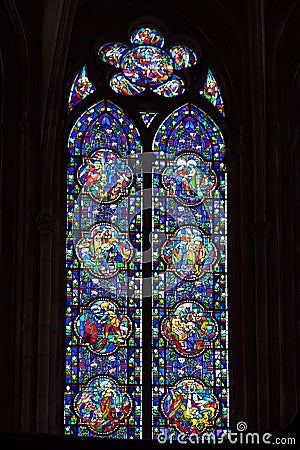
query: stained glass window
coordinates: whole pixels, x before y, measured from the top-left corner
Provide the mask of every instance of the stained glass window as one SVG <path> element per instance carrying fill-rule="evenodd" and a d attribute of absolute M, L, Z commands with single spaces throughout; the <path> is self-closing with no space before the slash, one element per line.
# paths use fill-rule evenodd
<path fill-rule="evenodd" d="M 140 113 L 145 124 L 147 128 L 148 128 L 153 120 L 157 114 L 156 112 L 140 112 Z"/>
<path fill-rule="evenodd" d="M 200 91 L 200 95 L 201 95 L 208 99 L 218 110 L 224 117 L 225 115 L 224 110 L 224 106 L 220 88 L 211 70 L 209 68 L 208 70 L 207 77 L 202 90 Z"/>
<path fill-rule="evenodd" d="M 197 59 L 196 53 L 186 45 L 174 45 L 164 49 L 164 37 L 160 31 L 152 27 L 143 27 L 136 30 L 131 36 L 132 49 L 119 42 L 107 43 L 101 46 L 98 53 L 100 59 L 115 66 L 117 68 L 121 68 L 122 72 L 115 74 L 110 81 L 110 87 L 117 93 L 125 95 L 135 95 L 145 91 L 147 87 L 160 96 L 173 97 L 184 93 L 185 89 L 185 84 L 183 79 L 174 72 L 196 65 Z"/>
<path fill-rule="evenodd" d="M 95 88 L 89 78 L 87 72 L 87 68 L 85 64 L 76 76 L 74 80 L 70 91 L 69 98 L 68 106 L 69 112 L 79 103 L 90 94 L 94 92 Z"/>
<path fill-rule="evenodd" d="M 107 101 L 101 101 L 88 109 L 76 122 L 70 134 L 68 144 L 71 157 L 68 169 L 67 290 L 67 343 L 67 377 L 65 397 L 65 428 L 67 434 L 90 436 L 110 436 L 116 438 L 141 438 L 141 306 L 142 284 L 141 271 L 141 221 L 142 183 L 139 158 L 142 150 L 140 136 L 134 125 L 117 106 Z"/>
<path fill-rule="evenodd" d="M 98 53 L 103 65 L 107 63 L 122 71 L 113 74 L 108 82 L 111 89 L 120 95 L 141 95 L 150 90 L 157 95 L 157 109 L 143 96 L 143 110 L 134 111 L 133 117 L 139 114 L 144 123 L 139 130 L 131 117 L 107 98 L 90 105 L 74 124 L 69 135 L 67 259 L 66 361 L 65 432 L 71 435 L 125 439 L 142 439 L 146 427 L 154 439 L 177 437 L 181 434 L 201 436 L 210 432 L 217 438 L 228 429 L 229 385 L 228 366 L 227 268 L 226 255 L 227 218 L 226 211 L 227 193 L 224 139 L 217 123 L 195 103 L 184 103 L 172 112 L 163 113 L 167 97 L 179 96 L 188 88 L 193 94 L 193 84 L 188 85 L 176 72 L 198 65 L 197 52 L 183 44 L 169 45 L 161 31 L 149 25 L 138 28 L 132 33 L 128 44 L 112 41 L 101 46 Z M 151 230 L 151 248 L 146 253 L 143 244 L 145 229 Z M 151 258 L 150 285 L 144 270 L 150 253 Z M 151 155 L 152 172 L 144 164 L 146 155 Z M 152 332 L 150 347 L 143 345 Z M 151 321 L 152 327 L 144 326 L 142 319 Z M 195 99 L 199 98 L 199 91 L 194 88 Z M 141 335 L 149 327 L 149 336 Z M 152 149 L 147 145 L 152 135 Z M 152 216 L 144 216 L 145 208 Z M 202 94 L 210 92 L 205 87 Z M 158 125 L 158 113 L 162 119 Z M 150 376 L 142 379 L 142 373 Z"/>
<path fill-rule="evenodd" d="M 186 104 L 168 116 L 158 129 L 153 144 L 153 152 L 156 157 L 153 169 L 153 192 L 152 199 L 153 221 L 153 343 L 152 351 L 153 371 L 153 434 L 156 438 L 169 432 L 170 427 L 178 433 L 194 434 L 212 433 L 219 438 L 228 424 L 228 353 L 226 282 L 226 178 L 224 162 L 225 150 L 224 140 L 219 129 L 207 114 L 194 105 Z"/>

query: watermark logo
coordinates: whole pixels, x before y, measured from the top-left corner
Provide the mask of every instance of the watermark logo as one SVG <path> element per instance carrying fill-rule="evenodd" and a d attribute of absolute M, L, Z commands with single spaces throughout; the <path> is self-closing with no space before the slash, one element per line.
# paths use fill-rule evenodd
<path fill-rule="evenodd" d="M 233 445 L 236 444 L 250 444 L 258 445 L 262 444 L 289 445 L 296 445 L 296 438 L 292 436 L 288 437 L 273 437 L 271 433 L 266 433 L 260 434 L 256 432 L 247 432 L 247 423 L 243 421 L 237 422 L 236 431 L 229 430 L 224 431 L 220 436 L 216 436 L 213 432 L 205 432 L 200 435 L 194 433 L 188 434 L 182 432 L 178 433 L 173 430 L 168 430 L 166 429 L 160 432 L 157 438 L 158 442 L 161 444 L 177 442 L 180 444 L 217 444 L 228 443 Z"/>
<path fill-rule="evenodd" d="M 164 282 L 160 284 L 160 291 L 165 291 L 186 280 L 198 281 L 201 277 L 213 272 L 215 265 L 219 262 L 222 252 L 219 231 L 215 232 L 219 227 L 209 227 L 207 218 L 203 220 L 203 228 L 199 228 L 199 221 L 206 213 L 199 209 L 199 214 L 190 208 L 198 206 L 205 200 L 207 208 L 210 201 L 212 209 L 217 200 L 210 198 L 210 193 L 215 189 L 216 177 L 209 164 L 194 154 L 185 154 L 173 161 L 168 161 L 168 168 L 164 172 L 164 190 L 157 184 L 163 169 L 159 166 L 153 153 L 146 153 L 136 158 L 121 158 L 114 150 L 107 148 L 98 148 L 89 155 L 85 157 L 77 172 L 80 191 L 75 201 L 72 234 L 77 256 L 81 265 L 91 276 L 95 285 L 112 292 L 117 296 L 126 294 L 130 297 L 135 296 L 135 275 L 141 283 L 141 275 L 144 270 L 142 286 L 143 297 L 152 297 L 152 273 L 149 267 L 155 261 L 153 266 L 160 265 L 160 273 L 164 272 Z M 155 220 L 160 220 L 162 205 L 166 224 L 153 229 Z M 142 188 L 142 178 L 153 178 L 152 186 Z M 135 272 L 127 270 L 129 264 L 135 268 Z M 145 233 L 150 234 L 146 245 Z"/>
<path fill-rule="evenodd" d="M 241 432 L 244 431 L 248 430 L 247 429 L 247 425 L 246 422 L 241 421 L 239 422 L 238 422 L 237 426 L 237 430 Z"/>

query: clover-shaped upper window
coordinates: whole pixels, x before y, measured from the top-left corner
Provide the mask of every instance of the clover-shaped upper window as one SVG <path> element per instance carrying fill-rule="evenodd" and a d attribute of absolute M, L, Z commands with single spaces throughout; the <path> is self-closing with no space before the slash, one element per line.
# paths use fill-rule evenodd
<path fill-rule="evenodd" d="M 184 93 L 185 89 L 185 84 L 183 79 L 174 72 L 196 65 L 197 57 L 194 51 L 190 48 L 184 45 L 173 45 L 163 50 L 164 42 L 164 38 L 160 31 L 152 27 L 143 27 L 137 29 L 131 36 L 132 49 L 119 42 L 112 42 L 101 46 L 98 53 L 99 57 L 105 62 L 110 63 L 123 71 L 112 76 L 110 80 L 110 86 L 116 93 L 126 95 L 135 95 L 144 91 L 148 87 L 154 92 L 159 95 L 167 97 L 173 97 Z"/>

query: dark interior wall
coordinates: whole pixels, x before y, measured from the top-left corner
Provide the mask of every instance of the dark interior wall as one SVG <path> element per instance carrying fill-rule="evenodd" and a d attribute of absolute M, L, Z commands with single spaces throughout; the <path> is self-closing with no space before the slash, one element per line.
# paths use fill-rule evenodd
<path fill-rule="evenodd" d="M 290 404 L 293 403 L 296 410 L 299 393 L 296 388 L 299 375 L 299 295 L 297 291 L 299 283 L 298 267 L 299 261 L 298 232 L 299 227 L 296 198 L 299 187 L 299 159 L 292 136 L 297 127 L 299 131 L 299 115 L 296 111 L 299 100 L 299 87 L 295 86 L 299 65 L 299 7 L 295 2 L 283 13 L 285 5 L 279 4 L 273 9 L 270 3 L 266 24 L 266 43 L 268 50 L 266 57 L 267 77 L 266 99 L 267 111 L 267 184 L 269 198 L 267 212 L 271 226 L 268 247 L 268 263 L 270 268 L 268 276 L 270 313 L 269 340 L 274 344 L 268 358 L 271 369 L 270 386 L 272 394 L 270 398 L 270 407 L 274 412 L 272 416 L 272 426 L 291 414 Z"/>
<path fill-rule="evenodd" d="M 4 431 L 61 434 L 63 430 L 64 340 L 64 309 L 65 175 L 67 161 L 66 138 L 72 123 L 72 117 L 68 119 L 65 104 L 70 84 L 78 68 L 94 56 L 95 43 L 116 31 L 116 39 L 127 36 L 128 30 L 140 17 L 152 17 L 164 24 L 167 33 L 189 34 L 201 47 L 203 54 L 220 82 L 226 107 L 226 121 L 223 126 L 228 155 L 229 191 L 229 273 L 231 372 L 231 413 L 233 426 L 243 419 L 253 431 L 277 430 L 287 425 L 296 413 L 299 402 L 299 381 L 296 325 L 299 312 L 299 234 L 299 129 L 296 124 L 299 119 L 299 1 L 232 0 L 224 2 L 217 0 L 187 1 L 184 9 L 179 1 L 125 2 L 117 0 L 105 3 L 94 0 L 4 0 L 0 13 L 0 28 L 2 71 L 1 180 L 1 310 L 2 324 L 0 328 L 2 372 L 1 410 L 0 429 Z"/>
<path fill-rule="evenodd" d="M 1 381 L 5 387 L 3 391 L 3 400 L 6 407 L 1 412 L 1 422 L 3 429 L 11 429 L 13 419 L 19 421 L 19 415 L 14 403 L 16 398 L 21 397 L 21 379 L 17 372 L 21 370 L 23 377 L 23 382 L 27 383 L 24 366 L 28 366 L 27 375 L 32 376 L 32 370 L 27 364 L 29 354 L 33 351 L 34 337 L 32 322 L 35 311 L 33 307 L 28 307 L 32 298 L 37 299 L 37 292 L 32 282 L 32 271 L 28 268 L 33 264 L 37 264 L 38 258 L 37 248 L 38 244 L 29 218 L 33 219 L 37 206 L 34 185 L 37 180 L 29 177 L 36 156 L 36 148 L 32 148 L 31 155 L 27 151 L 30 140 L 34 138 L 29 132 L 30 119 L 29 114 L 32 103 L 31 88 L 29 82 L 29 56 L 25 34 L 19 14 L 13 4 L 7 4 L 7 11 L 1 10 L 2 97 L 1 102 L 2 109 L 1 176 L 1 283 L 3 287 L 1 295 L 1 314 L 3 326 L 1 330 L 1 359 L 5 370 L 1 370 Z M 30 330 L 26 339 L 21 337 L 25 329 Z M 24 365 L 18 364 L 21 354 Z M 13 172 L 14 182 L 8 175 Z M 25 287 L 25 280 L 29 281 Z"/>

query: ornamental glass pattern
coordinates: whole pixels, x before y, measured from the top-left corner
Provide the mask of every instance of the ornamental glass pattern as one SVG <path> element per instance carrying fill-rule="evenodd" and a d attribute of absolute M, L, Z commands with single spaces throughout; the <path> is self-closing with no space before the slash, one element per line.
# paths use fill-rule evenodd
<path fill-rule="evenodd" d="M 227 279 L 227 186 L 224 139 L 218 124 L 207 113 L 204 108 L 207 100 L 224 116 L 224 106 L 219 86 L 207 66 L 200 69 L 208 75 L 201 94 L 206 100 L 200 101 L 199 87 L 181 76 L 181 71 L 199 71 L 199 52 L 184 44 L 168 44 L 162 31 L 146 24 L 133 31 L 128 44 L 111 41 L 100 46 L 98 53 L 102 66 L 111 65 L 118 70 L 106 78 L 112 91 L 123 96 L 140 95 L 143 99 L 142 111 L 132 106 L 125 112 L 108 99 L 94 101 L 97 90 L 84 113 L 80 112 L 69 134 L 68 147 L 70 158 L 67 177 L 67 228 L 66 251 L 67 280 L 66 337 L 65 433 L 71 435 L 125 439 L 141 439 L 145 428 L 151 431 L 153 439 L 177 438 L 182 434 L 202 436 L 207 433 L 219 438 L 228 429 L 229 401 Z M 79 80 L 87 77 L 87 66 L 75 78 L 70 94 L 69 109 L 75 110 L 80 101 L 95 90 L 94 86 L 80 90 Z M 184 94 L 185 90 L 196 102 L 183 103 L 170 113 L 169 98 Z M 156 102 L 147 100 L 149 91 L 155 94 Z M 152 245 L 143 252 L 143 238 Z M 143 325 L 153 336 L 142 336 Z M 142 361 L 148 361 L 149 367 L 142 367 Z M 149 379 L 142 379 L 142 374 L 149 374 Z M 143 315 L 149 322 L 142 324 Z"/>
<path fill-rule="evenodd" d="M 141 243 L 142 177 L 139 165 L 139 157 L 142 151 L 139 133 L 133 124 L 117 106 L 107 101 L 99 101 L 79 117 L 70 133 L 68 145 L 70 154 L 68 170 L 67 284 L 65 425 L 66 434 L 89 436 L 109 436 L 115 438 L 140 438 L 142 433 L 141 420 L 141 309 L 142 282 L 141 273 Z"/>
<path fill-rule="evenodd" d="M 224 140 L 218 127 L 207 114 L 195 105 L 186 104 L 175 111 L 162 123 L 157 132 L 153 144 L 153 152 L 156 157 L 153 167 L 153 192 L 152 199 L 153 219 L 152 234 L 153 256 L 153 326 L 152 349 L 153 375 L 152 381 L 153 403 L 153 436 L 157 438 L 169 434 L 172 429 L 176 436 L 180 433 L 192 434 L 213 433 L 217 439 L 228 426 L 228 362 L 226 234 L 226 173 L 224 163 L 225 149 Z"/>
<path fill-rule="evenodd" d="M 225 116 L 223 99 L 222 98 L 221 91 L 219 86 L 211 70 L 209 69 L 208 68 L 207 76 L 202 90 L 200 90 L 200 95 L 204 97 L 213 104 L 222 115 Z"/>
<path fill-rule="evenodd" d="M 89 79 L 87 72 L 87 68 L 85 64 L 82 69 L 78 73 L 73 81 L 69 96 L 68 107 L 70 113 L 75 106 L 79 104 L 82 100 L 95 91 L 95 87 Z"/>
<path fill-rule="evenodd" d="M 143 27 L 137 29 L 131 36 L 132 49 L 119 42 L 112 42 L 102 45 L 99 49 L 98 55 L 101 60 L 110 64 L 117 68 L 123 70 L 111 77 L 110 84 L 111 89 L 119 94 L 126 95 L 136 95 L 143 92 L 148 88 L 158 95 L 169 97 L 173 97 L 185 93 L 185 85 L 184 80 L 174 71 L 179 71 L 194 66 L 197 61 L 197 57 L 194 51 L 186 45 L 173 45 L 164 49 L 164 38 L 161 32 L 153 27 Z"/>

